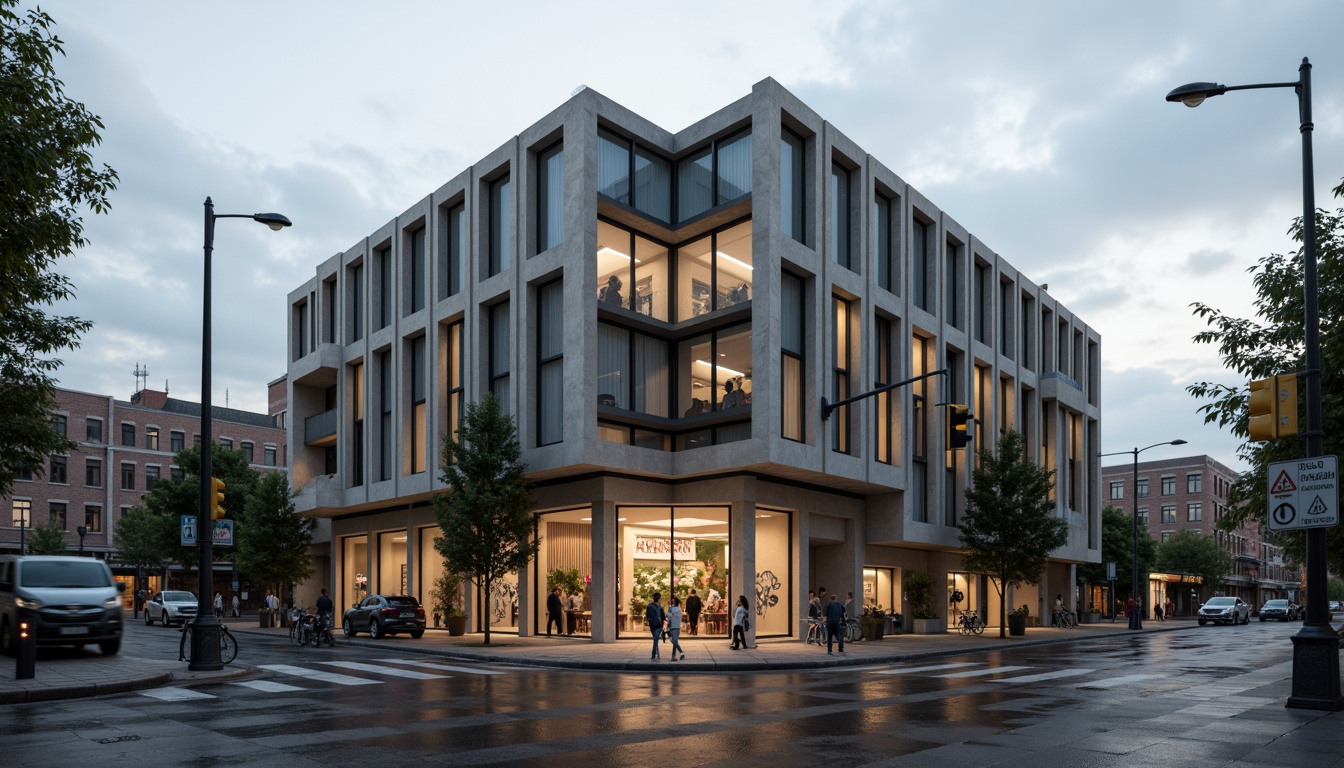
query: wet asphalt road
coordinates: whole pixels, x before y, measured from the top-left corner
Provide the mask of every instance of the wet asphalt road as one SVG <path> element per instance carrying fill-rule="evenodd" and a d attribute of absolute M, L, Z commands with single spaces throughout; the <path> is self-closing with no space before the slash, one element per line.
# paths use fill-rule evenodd
<path fill-rule="evenodd" d="M 1215 627 L 929 660 L 910 664 L 781 673 L 627 673 L 550 670 L 453 662 L 442 658 L 351 647 L 299 649 L 268 638 L 244 636 L 240 659 L 259 668 L 251 678 L 87 699 L 0 708 L 4 765 L 400 765 L 583 766 L 697 766 L 1034 765 L 1225 765 L 1259 746 L 1247 737 L 1256 724 L 1239 719 L 1286 695 L 1296 624 L 1254 624 L 1242 627 Z M 127 652 L 140 656 L 175 653 L 178 632 L 136 625 L 127 641 Z M 1171 738 L 1174 734 L 1211 727 L 1207 737 Z"/>

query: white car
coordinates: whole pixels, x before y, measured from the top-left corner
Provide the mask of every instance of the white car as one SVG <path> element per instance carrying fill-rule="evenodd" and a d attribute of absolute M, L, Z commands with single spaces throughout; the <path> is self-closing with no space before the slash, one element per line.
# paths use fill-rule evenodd
<path fill-rule="evenodd" d="M 195 618 L 197 614 L 198 604 L 197 598 L 193 593 L 186 591 L 161 591 L 145 604 L 144 618 L 146 625 L 152 625 L 156 619 L 166 627 L 173 623 L 184 623 Z"/>
<path fill-rule="evenodd" d="M 1248 624 L 1250 619 L 1250 605 L 1239 598 L 1227 596 L 1212 597 L 1201 606 L 1197 614 L 1199 626 L 1203 626 L 1209 623 Z"/>

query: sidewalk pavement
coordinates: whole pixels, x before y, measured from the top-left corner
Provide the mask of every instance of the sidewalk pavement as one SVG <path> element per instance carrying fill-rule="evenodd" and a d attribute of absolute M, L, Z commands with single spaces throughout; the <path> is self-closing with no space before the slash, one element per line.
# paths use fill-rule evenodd
<path fill-rule="evenodd" d="M 727 637 L 681 636 L 686 661 L 672 661 L 671 643 L 660 643 L 661 661 L 650 660 L 652 639 L 624 639 L 614 643 L 592 643 L 587 637 L 522 637 L 494 632 L 488 647 L 480 633 L 451 638 L 446 630 L 428 629 L 420 640 L 401 635 L 372 641 L 366 634 L 348 640 L 337 630 L 337 644 L 379 649 L 398 654 L 420 654 L 465 661 L 590 670 L 714 672 L 767 671 L 889 664 L 936 657 L 1060 643 L 1082 642 L 1132 633 L 1123 620 L 1069 628 L 1029 627 L 1025 636 L 1000 639 L 996 628 L 987 629 L 984 635 L 962 635 L 954 631 L 939 635 L 900 634 L 873 641 L 846 643 L 844 653 L 828 656 L 826 650 L 793 638 L 764 638 L 751 648 L 732 652 Z M 254 670 L 243 662 L 248 656 L 248 638 L 269 635 L 277 639 L 287 636 L 287 629 L 258 627 L 255 614 L 228 623 L 231 632 L 239 638 L 239 659 L 217 672 L 192 672 L 175 659 L 137 657 L 124 652 L 108 658 L 94 652 L 69 658 L 39 658 L 34 679 L 16 680 L 9 658 L 0 658 L 0 705 L 93 696 L 152 688 L 174 683 L 229 679 L 250 675 Z M 1176 619 L 1164 622 L 1146 621 L 1144 633 L 1198 628 L 1193 620 Z"/>

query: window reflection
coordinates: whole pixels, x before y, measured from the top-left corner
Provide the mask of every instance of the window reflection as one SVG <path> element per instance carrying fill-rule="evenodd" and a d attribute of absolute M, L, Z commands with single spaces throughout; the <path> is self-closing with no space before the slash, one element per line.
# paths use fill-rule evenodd
<path fill-rule="evenodd" d="M 752 255 L 752 221 L 746 221 L 716 235 L 716 276 L 715 309 L 723 309 L 749 301 L 751 296 L 753 264 Z"/>
<path fill-rule="evenodd" d="M 750 406 L 752 389 L 751 374 L 751 360 L 752 332 L 749 327 L 738 326 L 733 328 L 689 340 L 680 345 L 680 370 L 689 372 L 682 383 L 679 407 L 684 418 L 714 411 L 729 411 Z"/>

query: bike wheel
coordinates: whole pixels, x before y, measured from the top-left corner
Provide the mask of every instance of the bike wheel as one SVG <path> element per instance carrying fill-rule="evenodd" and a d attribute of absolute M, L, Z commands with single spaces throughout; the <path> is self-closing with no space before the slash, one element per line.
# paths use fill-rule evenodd
<path fill-rule="evenodd" d="M 227 664 L 235 659 L 237 652 L 237 645 L 232 635 L 221 627 L 220 642 L 220 658 L 222 663 Z"/>
<path fill-rule="evenodd" d="M 984 622 L 977 617 L 973 622 L 973 630 L 976 635 L 983 634 L 985 627 Z"/>

